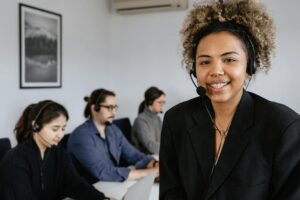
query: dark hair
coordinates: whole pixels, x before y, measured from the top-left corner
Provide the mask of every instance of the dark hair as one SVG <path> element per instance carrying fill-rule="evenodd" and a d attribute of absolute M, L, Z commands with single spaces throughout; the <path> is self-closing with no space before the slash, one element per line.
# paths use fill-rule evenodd
<path fill-rule="evenodd" d="M 84 101 L 88 102 L 87 103 L 85 108 L 84 113 L 85 118 L 91 118 L 91 106 L 94 105 L 100 109 L 99 105 L 103 102 L 104 102 L 107 96 L 115 96 L 115 93 L 111 91 L 104 89 L 100 88 L 95 90 L 91 93 L 90 97 L 86 96 L 84 97 Z"/>
<path fill-rule="evenodd" d="M 152 105 L 154 101 L 162 95 L 166 95 L 165 94 L 163 91 L 156 87 L 153 86 L 149 88 L 145 91 L 144 96 L 144 100 L 140 103 L 138 111 L 138 113 L 142 113 L 144 111 L 145 107 Z"/>
<path fill-rule="evenodd" d="M 45 101 L 41 101 L 36 104 L 30 104 L 30 105 L 26 107 L 21 116 L 17 122 L 15 126 L 14 131 L 16 135 L 17 143 L 21 143 L 30 138 L 32 138 L 33 133 L 33 129 L 32 122 L 35 121 L 35 124 L 40 124 L 38 125 L 42 128 L 44 124 L 51 122 L 54 119 L 62 115 L 69 119 L 69 116 L 67 111 L 64 106 L 56 102 L 49 100 L 43 100 Z"/>
<path fill-rule="evenodd" d="M 255 47 L 256 45 L 252 36 L 248 34 L 249 32 L 246 28 L 241 25 L 237 24 L 233 22 L 223 22 L 215 21 L 210 24 L 197 32 L 195 37 L 194 39 L 194 43 L 195 45 L 192 51 L 193 51 L 194 59 L 195 61 L 196 51 L 200 41 L 206 36 L 212 33 L 227 32 L 228 32 L 239 38 L 244 46 L 243 46 L 245 51 L 248 58 L 248 62 L 247 70 L 248 74 L 252 75 L 251 71 L 249 64 L 252 60 L 253 61 L 258 65 L 259 65 L 259 61 L 256 57 L 255 52 Z"/>

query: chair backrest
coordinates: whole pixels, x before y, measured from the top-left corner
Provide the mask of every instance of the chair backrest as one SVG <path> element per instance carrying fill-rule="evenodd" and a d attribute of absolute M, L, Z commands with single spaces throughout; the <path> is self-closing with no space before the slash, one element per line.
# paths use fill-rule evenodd
<path fill-rule="evenodd" d="M 113 124 L 117 125 L 123 133 L 128 141 L 132 144 L 133 144 L 132 139 L 132 126 L 129 118 L 125 117 L 127 118 L 123 118 L 115 119 L 113 122 Z"/>
<path fill-rule="evenodd" d="M 8 151 L 11 149 L 11 144 L 9 138 L 0 138 L 0 161 L 6 153 Z"/>

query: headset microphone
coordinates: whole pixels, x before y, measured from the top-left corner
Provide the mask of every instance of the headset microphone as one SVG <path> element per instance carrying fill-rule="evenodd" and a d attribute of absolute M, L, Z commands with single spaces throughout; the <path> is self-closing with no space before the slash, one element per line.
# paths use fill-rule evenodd
<path fill-rule="evenodd" d="M 109 126 L 113 124 L 113 122 L 107 121 L 106 121 L 103 123 L 107 126 Z"/>
<path fill-rule="evenodd" d="M 191 80 L 194 85 L 196 88 L 196 90 L 197 94 L 201 96 L 202 97 L 204 97 L 206 92 L 205 88 L 199 85 L 197 86 L 194 81 L 192 77 L 193 74 L 195 77 L 195 74 L 193 70 L 191 70 L 189 75 L 190 75 Z"/>
<path fill-rule="evenodd" d="M 50 146 L 49 148 L 56 147 L 56 145 L 52 144 L 45 139 L 40 133 L 36 133 L 41 139 L 42 140 Z"/>
<path fill-rule="evenodd" d="M 200 86 L 199 85 L 196 89 L 196 92 L 202 97 L 205 95 L 206 91 L 204 87 Z"/>

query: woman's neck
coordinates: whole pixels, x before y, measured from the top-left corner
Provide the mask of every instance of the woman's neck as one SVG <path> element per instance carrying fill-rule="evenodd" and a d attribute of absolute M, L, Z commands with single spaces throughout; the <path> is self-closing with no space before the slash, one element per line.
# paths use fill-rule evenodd
<path fill-rule="evenodd" d="M 231 101 L 223 103 L 216 103 L 212 102 L 212 104 L 215 114 L 215 122 L 218 127 L 219 125 L 221 129 L 226 130 L 230 125 L 237 108 L 238 105 L 241 99 L 241 96 L 243 95 L 239 95 Z"/>
<path fill-rule="evenodd" d="M 145 108 L 146 109 L 147 109 L 152 112 L 154 113 L 154 111 L 151 105 Z"/>

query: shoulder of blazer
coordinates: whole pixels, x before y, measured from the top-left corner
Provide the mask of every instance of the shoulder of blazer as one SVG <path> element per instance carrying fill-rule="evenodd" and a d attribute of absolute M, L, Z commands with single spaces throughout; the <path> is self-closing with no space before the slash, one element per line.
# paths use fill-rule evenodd
<path fill-rule="evenodd" d="M 281 125 L 287 125 L 295 121 L 295 120 L 299 120 L 300 118 L 299 114 L 287 106 L 276 102 L 270 101 L 260 96 L 253 93 L 250 93 L 255 102 L 255 109 L 257 113 L 257 115 L 255 116 L 266 117 L 267 120 L 271 120 L 274 125 L 276 124 Z"/>
<path fill-rule="evenodd" d="M 174 106 L 167 111 L 165 115 L 172 115 L 180 113 L 183 114 L 180 112 L 186 111 L 184 112 L 188 111 L 187 112 L 195 110 L 195 109 L 202 101 L 203 100 L 199 97 L 197 97 L 192 99 L 191 99 L 180 103 Z"/>
<path fill-rule="evenodd" d="M 197 119 L 196 121 L 201 121 L 200 117 L 203 117 L 202 113 L 203 113 L 205 109 L 203 105 L 202 98 L 198 97 L 186 101 L 178 104 L 173 107 L 167 111 L 165 115 L 163 120 L 163 124 L 168 124 L 173 127 L 173 130 L 178 130 L 184 127 L 193 127 L 195 124 L 195 118 Z"/>

